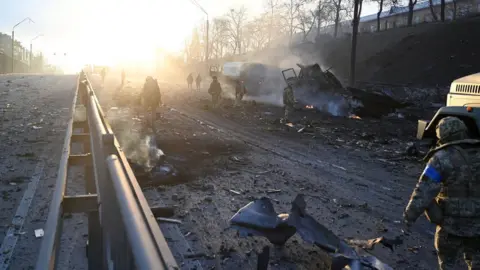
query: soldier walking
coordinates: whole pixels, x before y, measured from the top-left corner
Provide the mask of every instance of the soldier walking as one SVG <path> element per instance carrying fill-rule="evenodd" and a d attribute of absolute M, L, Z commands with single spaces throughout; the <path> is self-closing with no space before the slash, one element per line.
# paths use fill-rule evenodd
<path fill-rule="evenodd" d="M 125 81 L 126 73 L 125 75 L 125 71 L 126 70 L 122 69 L 121 76 L 121 85 L 123 86 Z"/>
<path fill-rule="evenodd" d="M 192 73 L 190 73 L 187 78 L 188 89 L 192 89 L 193 88 L 192 86 L 193 82 L 193 78 Z"/>
<path fill-rule="evenodd" d="M 157 80 L 152 78 L 151 76 L 148 76 L 145 81 L 142 91 L 142 104 L 145 114 L 145 122 L 147 125 L 150 124 L 154 133 L 156 133 L 155 126 L 154 128 L 154 123 L 156 116 L 157 109 L 162 102 L 160 89 Z"/>
<path fill-rule="evenodd" d="M 222 91 L 222 89 L 220 84 L 218 81 L 216 76 L 213 76 L 212 78 L 213 80 L 210 85 L 208 92 L 212 97 L 212 104 L 213 108 L 216 108 L 218 105 Z"/>
<path fill-rule="evenodd" d="M 200 86 L 202 79 L 200 75 L 201 74 L 198 74 L 195 81 L 196 81 L 196 87 L 197 91 L 200 90 Z"/>
<path fill-rule="evenodd" d="M 290 114 L 294 111 L 294 107 L 295 101 L 293 89 L 291 85 L 291 83 L 287 82 L 287 84 L 288 84 L 286 88 L 284 88 L 283 96 L 284 110 L 284 117 L 283 122 L 286 123 L 289 121 Z"/>
<path fill-rule="evenodd" d="M 426 158 L 428 162 L 412 194 L 404 213 L 404 220 L 407 231 L 420 215 L 425 212 L 429 220 L 436 225 L 435 246 L 437 253 L 440 270 L 447 270 L 454 269 L 458 257 L 462 252 L 469 270 L 480 269 L 480 140 L 469 139 L 466 124 L 457 117 L 445 117 L 439 121 L 436 127 L 436 135 L 438 139 L 438 146 L 429 152 Z"/>
<path fill-rule="evenodd" d="M 244 84 L 242 81 L 238 81 L 236 82 L 235 91 L 235 106 L 239 106 L 241 103 L 241 99 L 242 101 L 243 97 L 246 93 L 246 89 Z"/>

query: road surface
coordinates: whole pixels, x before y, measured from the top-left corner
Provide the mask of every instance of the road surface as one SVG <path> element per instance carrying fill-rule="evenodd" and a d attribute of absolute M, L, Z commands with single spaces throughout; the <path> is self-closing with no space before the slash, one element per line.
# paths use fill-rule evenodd
<path fill-rule="evenodd" d="M 229 220 L 238 209 L 253 200 L 264 196 L 273 198 L 277 212 L 288 212 L 290 203 L 297 194 L 306 194 L 307 212 L 343 238 L 353 237 L 366 239 L 386 235 L 392 237 L 400 234 L 402 213 L 422 168 L 419 158 L 411 158 L 404 155 L 406 143 L 414 133 L 407 139 L 402 139 L 401 126 L 412 126 L 412 120 L 335 119 L 324 115 L 316 116 L 317 126 L 321 131 L 313 134 L 303 134 L 277 123 L 281 112 L 280 108 L 252 106 L 246 104 L 241 108 L 231 108 L 231 101 L 227 101 L 218 109 L 209 109 L 205 87 L 199 92 L 193 92 L 178 85 L 163 83 L 161 87 L 166 107 L 160 109 L 162 116 L 157 122 L 157 127 L 160 131 L 157 137 L 158 146 L 168 155 L 167 161 L 184 173 L 179 179 L 179 185 L 144 189 L 151 205 L 176 205 L 177 217 L 184 222 L 179 226 L 161 225 L 179 263 L 184 262 L 182 269 L 191 269 L 192 265 L 206 269 L 253 269 L 256 265 L 256 253 L 268 244 L 263 238 L 240 239 L 234 231 L 227 231 Z M 433 244 L 434 227 L 422 217 L 415 225 L 413 234 L 394 253 L 380 246 L 373 253 L 396 269 L 430 269 L 438 267 Z M 282 251 L 275 251 L 270 264 L 273 269 L 328 269 L 329 262 L 324 253 L 294 236 Z M 118 136 L 128 138 L 126 143 L 141 137 L 140 121 L 134 113 L 120 106 L 109 111 L 109 117 Z M 103 103 L 115 106 L 115 102 L 109 99 L 108 89 L 117 89 L 119 82 L 111 80 L 105 89 Z M 139 82 L 128 91 L 137 90 L 142 86 Z M 388 128 L 395 128 L 389 133 L 384 131 Z"/>
<path fill-rule="evenodd" d="M 2 224 L 0 228 L 0 238 L 2 242 L 0 250 L 0 269 L 34 269 L 42 237 L 35 237 L 35 230 L 43 230 L 46 219 L 53 190 L 71 105 L 76 84 L 76 76 L 34 75 L 20 75 L 0 75 L 0 106 L 1 110 L 0 147 L 0 173 L 1 177 L 0 190 L 2 198 L 0 217 Z M 83 239 L 85 231 L 81 230 L 83 219 L 74 217 L 66 223 L 61 256 L 66 259 L 59 264 L 62 269 L 81 269 L 81 267 L 68 267 L 69 264 L 84 265 L 82 257 L 72 257 L 73 250 L 79 251 L 84 243 Z M 76 184 L 73 179 L 69 187 L 69 191 L 75 192 Z"/>

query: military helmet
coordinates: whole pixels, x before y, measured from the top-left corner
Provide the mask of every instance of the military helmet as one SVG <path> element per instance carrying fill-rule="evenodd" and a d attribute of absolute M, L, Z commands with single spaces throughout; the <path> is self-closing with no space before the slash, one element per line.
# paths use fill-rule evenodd
<path fill-rule="evenodd" d="M 436 127 L 436 134 L 437 138 L 441 141 L 443 141 L 447 140 L 453 136 L 461 134 L 465 134 L 468 130 L 467 127 L 463 121 L 456 117 L 451 116 L 447 116 L 449 117 L 442 118 L 438 123 Z"/>

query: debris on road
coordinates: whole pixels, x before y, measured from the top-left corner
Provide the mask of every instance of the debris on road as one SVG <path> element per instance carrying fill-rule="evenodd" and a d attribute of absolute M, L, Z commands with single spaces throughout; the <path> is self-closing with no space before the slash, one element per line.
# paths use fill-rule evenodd
<path fill-rule="evenodd" d="M 44 236 L 44 230 L 42 229 L 38 229 L 34 230 L 34 233 L 36 238 L 40 238 Z"/>
<path fill-rule="evenodd" d="M 230 228 L 237 230 L 242 237 L 253 236 L 261 236 L 265 237 L 272 243 L 276 245 L 283 246 L 294 234 L 298 232 L 304 241 L 314 244 L 333 256 L 333 269 L 342 269 L 347 266 L 351 267 L 359 263 L 374 269 L 382 270 L 393 269 L 379 260 L 374 256 L 367 253 L 356 250 L 348 244 L 353 243 L 365 248 L 372 249 L 375 244 L 380 243 L 389 246 L 401 244 L 401 240 L 395 241 L 387 241 L 382 237 L 371 240 L 353 240 L 345 241 L 341 239 L 306 213 L 306 203 L 302 195 L 298 195 L 292 203 L 291 213 L 277 214 L 274 209 L 270 199 L 264 197 L 254 201 L 241 208 L 230 220 Z"/>
<path fill-rule="evenodd" d="M 182 224 L 182 221 L 177 219 L 166 218 L 162 217 L 157 217 L 156 220 L 160 222 L 173 223 L 178 224 Z"/>

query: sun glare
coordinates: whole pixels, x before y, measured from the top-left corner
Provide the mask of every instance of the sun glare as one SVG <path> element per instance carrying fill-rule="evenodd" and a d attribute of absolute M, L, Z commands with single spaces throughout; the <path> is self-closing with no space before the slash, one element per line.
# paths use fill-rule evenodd
<path fill-rule="evenodd" d="M 174 1 L 166 5 L 165 1 L 151 0 L 106 0 L 102 1 L 84 0 L 81 4 L 70 2 L 61 2 L 56 14 L 51 14 L 55 23 L 52 29 L 57 34 L 57 39 L 46 36 L 43 48 L 52 64 L 75 69 L 87 64 L 110 65 L 153 65 L 156 58 L 157 49 L 167 52 L 179 52 L 183 50 L 185 40 L 191 33 L 193 27 L 198 26 L 205 16 L 187 1 Z M 57 50 L 52 47 L 63 47 L 59 51 L 68 51 L 68 57 L 62 58 L 52 54 Z M 65 22 L 65 26 L 58 26 L 58 21 Z M 61 31 L 63 36 L 58 37 Z"/>

